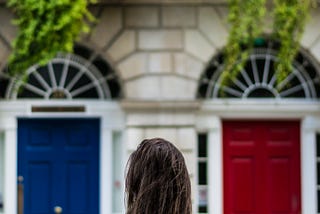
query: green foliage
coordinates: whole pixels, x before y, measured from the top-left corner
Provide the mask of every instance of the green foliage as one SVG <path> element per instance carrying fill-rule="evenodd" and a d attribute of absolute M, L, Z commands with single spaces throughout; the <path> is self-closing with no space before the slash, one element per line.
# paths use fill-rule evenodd
<path fill-rule="evenodd" d="M 43 65 L 53 58 L 59 52 L 72 52 L 73 46 L 74 43 L 80 33 L 89 31 L 89 27 L 86 21 L 93 21 L 94 18 L 87 8 L 87 4 L 96 2 L 93 0 L 8 0 L 8 6 L 12 8 L 17 17 L 14 22 L 19 28 L 18 34 L 13 43 L 13 51 L 9 59 L 9 71 L 11 75 L 24 75 L 26 70 L 31 66 L 35 64 Z"/>
<path fill-rule="evenodd" d="M 255 38 L 261 34 L 262 30 L 261 26 L 262 24 L 263 18 L 266 12 L 265 5 L 265 0 L 228 0 L 229 6 L 229 13 L 228 20 L 231 25 L 231 27 L 227 44 L 225 48 L 224 56 L 225 58 L 225 66 L 222 78 L 222 84 L 230 84 L 230 81 L 238 75 L 244 65 L 246 60 L 249 56 L 254 43 Z"/>
<path fill-rule="evenodd" d="M 224 71 L 222 74 L 222 85 L 229 85 L 233 78 L 237 76 L 245 64 L 254 45 L 254 40 L 260 36 L 263 31 L 263 21 L 266 11 L 266 0 L 229 0 L 229 11 L 228 20 L 231 26 L 229 37 L 224 53 L 225 61 L 225 66 Z M 299 49 L 301 36 L 302 36 L 309 12 L 310 7 L 315 4 L 315 0 L 274 0 L 274 9 L 273 13 L 274 17 L 273 30 L 273 36 L 275 40 L 279 41 L 281 46 L 278 55 L 278 61 L 275 66 L 277 77 L 277 82 L 279 83 L 286 78 L 288 74 L 292 71 L 292 63 Z"/>
<path fill-rule="evenodd" d="M 300 42 L 309 13 L 310 8 L 313 0 L 274 0 L 275 7 L 274 12 L 274 38 L 280 41 L 281 45 L 278 54 L 278 61 L 275 66 L 277 77 L 277 82 L 279 83 L 283 81 L 288 75 L 292 70 L 292 63 L 295 57 L 299 50 L 300 46 Z"/>

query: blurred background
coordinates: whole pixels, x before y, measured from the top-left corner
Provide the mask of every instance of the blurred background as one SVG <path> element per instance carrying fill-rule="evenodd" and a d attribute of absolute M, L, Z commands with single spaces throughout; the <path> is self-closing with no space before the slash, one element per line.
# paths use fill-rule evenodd
<path fill-rule="evenodd" d="M 251 213 L 314 214 L 320 212 L 320 7 L 313 6 L 308 9 L 306 22 L 302 24 L 303 29 L 296 43 L 297 50 L 290 63 L 291 71 L 279 78 L 275 67 L 284 57 L 280 58 L 286 38 L 274 33 L 276 21 L 272 12 L 278 5 L 272 1 L 264 2 L 265 14 L 258 25 L 260 34 L 251 40 L 252 46 L 244 40 L 239 42 L 240 53 L 250 46 L 247 57 L 242 60 L 242 66 L 236 75 L 225 85 L 223 79 L 226 59 L 225 50 L 233 45 L 230 34 L 241 40 L 253 27 L 241 29 L 241 13 L 254 19 L 255 13 L 249 14 L 240 5 L 246 1 L 208 0 L 101 0 L 87 7 L 96 20 L 88 23 L 89 33 L 82 33 L 70 53 L 59 53 L 47 63 L 32 65 L 18 75 L 10 75 L 9 57 L 18 47 L 13 48 L 12 43 L 20 31 L 11 21 L 19 14 L 3 0 L 0 3 L 0 214 L 46 214 L 53 213 L 84 214 L 98 214 L 125 213 L 124 183 L 126 162 L 129 155 L 144 138 L 163 137 L 174 143 L 183 153 L 190 173 L 194 213 L 224 214 Z M 49 44 L 39 50 L 35 45 L 30 50 L 30 55 L 51 48 Z M 234 16 L 234 22 L 230 21 L 231 8 L 241 8 Z M 307 14 L 289 14 L 288 23 L 291 17 L 302 18 Z M 33 5 L 42 5 L 43 1 L 34 1 Z M 295 41 L 295 30 L 291 41 Z M 81 4 L 77 1 L 69 4 Z"/>

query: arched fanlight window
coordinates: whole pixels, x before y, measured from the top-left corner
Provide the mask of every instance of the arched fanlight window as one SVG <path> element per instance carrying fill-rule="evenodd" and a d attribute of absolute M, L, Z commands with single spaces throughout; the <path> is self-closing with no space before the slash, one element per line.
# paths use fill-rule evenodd
<path fill-rule="evenodd" d="M 280 99 L 289 98 L 320 99 L 320 79 L 319 75 L 320 69 L 313 59 L 306 53 L 302 51 L 299 52 L 293 63 L 293 72 L 288 75 L 283 81 L 277 84 L 274 65 L 277 60 L 277 53 L 279 45 L 275 42 L 271 41 L 264 41 L 256 46 L 247 61 L 246 64 L 237 77 L 230 85 L 226 86 L 221 85 L 221 74 L 223 70 L 223 55 L 220 53 L 212 59 L 205 71 L 201 76 L 197 96 L 200 98 L 239 98 L 243 99 L 250 98 L 275 98 Z"/>
<path fill-rule="evenodd" d="M 119 98 L 121 94 L 121 90 L 119 80 L 117 76 L 106 61 L 100 56 L 81 46 L 76 46 L 73 54 L 60 54 L 55 58 L 50 61 L 47 65 L 43 66 L 34 65 L 27 70 L 28 77 L 27 81 L 15 80 L 11 80 L 6 91 L 5 97 L 10 99 L 23 98 L 54 99 L 110 99 Z"/>

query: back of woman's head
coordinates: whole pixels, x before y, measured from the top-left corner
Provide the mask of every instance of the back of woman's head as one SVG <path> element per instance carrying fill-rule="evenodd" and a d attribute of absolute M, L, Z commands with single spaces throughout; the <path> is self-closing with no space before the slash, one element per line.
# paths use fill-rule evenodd
<path fill-rule="evenodd" d="M 136 150 L 131 155 L 128 162 L 128 168 L 126 180 L 127 208 L 127 214 L 191 214 L 191 191 L 189 175 L 185 163 L 184 159 L 180 151 L 171 143 L 161 138 L 155 138 L 143 140 Z"/>

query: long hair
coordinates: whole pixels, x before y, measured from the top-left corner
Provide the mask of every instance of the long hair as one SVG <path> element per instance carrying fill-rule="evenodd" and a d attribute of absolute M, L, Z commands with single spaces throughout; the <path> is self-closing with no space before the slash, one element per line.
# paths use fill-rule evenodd
<path fill-rule="evenodd" d="M 185 163 L 184 159 L 181 153 L 172 143 L 160 138 L 144 139 L 136 150 L 131 155 L 127 164 L 126 190 L 127 210 L 126 214 L 191 214 L 192 210 L 191 199 L 191 188 L 189 175 Z"/>

